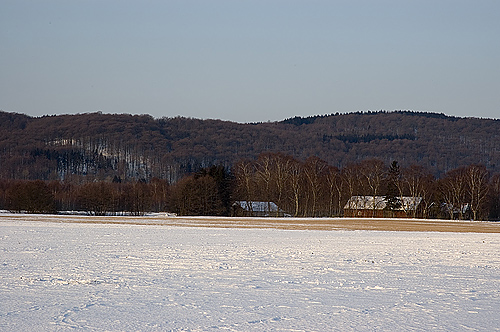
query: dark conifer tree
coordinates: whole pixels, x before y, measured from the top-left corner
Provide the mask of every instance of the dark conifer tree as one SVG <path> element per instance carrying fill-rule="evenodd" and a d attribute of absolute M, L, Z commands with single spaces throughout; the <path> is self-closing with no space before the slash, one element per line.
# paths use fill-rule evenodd
<path fill-rule="evenodd" d="M 222 214 L 227 216 L 230 212 L 233 187 L 233 178 L 229 171 L 225 167 L 221 165 L 214 165 L 210 167 L 201 170 L 194 175 L 196 180 L 204 176 L 208 176 L 214 179 L 216 184 L 217 190 L 217 197 L 222 204 L 224 210 Z"/>
<path fill-rule="evenodd" d="M 400 169 L 399 165 L 397 161 L 393 161 L 389 169 L 387 176 L 387 188 L 385 197 L 386 205 L 385 209 L 389 211 L 393 212 L 401 207 L 402 205 L 401 201 L 399 197 L 399 185 L 398 185 L 400 178 Z"/>

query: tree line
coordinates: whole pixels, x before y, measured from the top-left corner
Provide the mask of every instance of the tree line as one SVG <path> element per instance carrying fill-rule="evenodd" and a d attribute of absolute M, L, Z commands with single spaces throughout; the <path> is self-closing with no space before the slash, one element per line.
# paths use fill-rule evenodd
<path fill-rule="evenodd" d="M 264 153 L 255 160 L 238 162 L 233 168 L 236 185 L 236 197 L 245 200 L 273 201 L 294 217 L 312 217 L 343 216 L 346 203 L 352 196 L 383 196 L 387 202 L 386 216 L 391 217 L 394 211 L 401 207 L 402 197 L 421 198 L 420 209 L 408 210 L 406 214 L 410 217 L 456 219 L 492 219 L 497 220 L 500 216 L 500 174 L 492 175 L 484 165 L 473 164 L 456 168 L 445 173 L 441 178 L 437 178 L 426 168 L 416 164 L 401 168 L 396 160 L 389 165 L 378 159 L 368 159 L 339 168 L 331 165 L 317 157 L 311 157 L 302 162 L 289 156 L 277 153 Z"/>
<path fill-rule="evenodd" d="M 142 215 L 148 212 L 159 211 L 164 211 L 168 210 L 169 192 L 169 185 L 165 180 L 153 179 L 149 182 L 139 181 L 127 183 L 122 183 L 118 180 L 107 182 L 102 181 L 77 184 L 66 183 L 59 181 L 25 180 L 6 180 L 0 181 L 0 209 L 5 209 L 14 212 L 39 213 L 73 212 L 80 211 L 85 212 L 90 215 L 109 215 L 126 213 L 130 215 Z"/>
<path fill-rule="evenodd" d="M 230 168 L 220 165 L 209 166 L 185 176 L 174 184 L 159 178 L 125 181 L 116 176 L 113 180 L 72 183 L 63 181 L 21 180 L 4 179 L 0 181 L 0 208 L 16 212 L 49 213 L 60 211 L 83 211 L 92 215 L 121 214 L 141 215 L 146 213 L 168 211 L 183 215 L 203 215 L 226 216 L 234 215 L 235 201 L 262 202 L 274 202 L 288 215 L 296 217 L 334 217 L 345 216 L 344 206 L 352 196 L 383 196 L 386 202 L 385 215 L 391 217 L 394 211 L 401 208 L 401 197 L 421 198 L 420 209 L 407 211 L 408 217 L 453 219 L 500 220 L 500 174 L 491 174 L 484 165 L 474 164 L 453 169 L 438 178 L 428 169 L 420 165 L 400 166 L 396 160 L 388 164 L 379 159 L 367 159 L 339 168 L 316 156 L 301 160 L 282 153 L 263 153 L 254 159 L 239 160 Z"/>

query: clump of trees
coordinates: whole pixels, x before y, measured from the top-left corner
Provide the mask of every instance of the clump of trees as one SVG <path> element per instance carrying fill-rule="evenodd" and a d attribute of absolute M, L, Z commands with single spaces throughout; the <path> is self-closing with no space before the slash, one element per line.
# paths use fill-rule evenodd
<path fill-rule="evenodd" d="M 47 184 L 39 179 L 35 181 L 14 181 L 5 187 L 4 192 L 4 203 L 8 209 L 17 212 L 25 211 L 28 213 L 52 213 L 56 211 L 56 206 L 53 192 Z"/>
<path fill-rule="evenodd" d="M 15 212 L 38 213 L 53 213 L 57 211 L 84 211 L 91 215 L 104 215 L 124 213 L 132 215 L 142 215 L 148 212 L 167 210 L 170 196 L 170 187 L 166 181 L 153 178 L 150 182 L 138 181 L 128 183 L 114 182 L 91 182 L 80 184 L 70 184 L 58 181 L 43 182 L 39 180 L 31 181 L 19 181 L 6 180 L 0 181 L 0 208 Z"/>
<path fill-rule="evenodd" d="M 222 166 L 213 166 L 205 168 L 194 174 L 183 178 L 172 188 L 171 205 L 172 211 L 181 215 L 227 216 L 230 214 L 233 180 L 229 172 Z"/>
<path fill-rule="evenodd" d="M 232 212 L 232 204 L 236 201 L 254 201 L 274 202 L 287 214 L 298 217 L 325 217 L 344 216 L 344 206 L 352 196 L 385 196 L 386 205 L 384 215 L 393 216 L 396 210 L 404 209 L 407 217 L 486 220 L 500 220 L 500 174 L 491 174 L 484 165 L 469 165 L 450 170 L 438 179 L 425 167 L 418 165 L 402 167 L 395 161 L 388 165 L 379 159 L 367 159 L 338 168 L 315 156 L 302 160 L 280 153 L 262 153 L 255 159 L 240 160 L 229 169 L 223 166 L 210 166 L 188 175 L 173 184 L 157 178 L 128 182 L 116 177 L 111 181 L 95 181 L 89 182 L 0 180 L 0 208 L 16 212 L 49 213 L 60 211 L 85 211 L 89 214 L 98 215 L 125 213 L 133 215 L 140 215 L 150 212 L 170 211 L 182 215 L 210 215 L 229 216 Z M 402 197 L 421 198 L 419 209 L 410 209 L 402 203 Z"/>

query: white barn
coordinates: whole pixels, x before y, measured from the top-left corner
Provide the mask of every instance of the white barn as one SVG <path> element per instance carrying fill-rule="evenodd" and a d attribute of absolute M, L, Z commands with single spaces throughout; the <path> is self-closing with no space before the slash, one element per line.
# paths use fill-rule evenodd
<path fill-rule="evenodd" d="M 349 217 L 396 217 L 403 218 L 412 216 L 419 206 L 422 201 L 422 197 L 398 197 L 401 204 L 400 208 L 390 211 L 387 210 L 387 202 L 385 196 L 352 196 L 348 201 L 344 207 L 344 216 Z"/>
<path fill-rule="evenodd" d="M 277 206 L 274 202 L 254 201 L 236 201 L 233 205 L 233 216 L 245 216 L 262 217 L 283 216 L 285 215 L 284 211 Z"/>

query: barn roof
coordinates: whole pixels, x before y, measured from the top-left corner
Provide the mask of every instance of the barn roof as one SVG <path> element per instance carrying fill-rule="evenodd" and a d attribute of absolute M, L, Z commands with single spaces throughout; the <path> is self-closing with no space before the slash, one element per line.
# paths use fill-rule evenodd
<path fill-rule="evenodd" d="M 281 210 L 274 202 L 256 201 L 237 201 L 234 203 L 244 209 L 245 211 L 258 212 L 281 212 Z"/>
<path fill-rule="evenodd" d="M 386 208 L 387 202 L 385 196 L 352 196 L 346 204 L 344 209 L 363 210 L 382 210 Z M 415 210 L 422 201 L 422 197 L 408 197 L 404 196 L 402 197 L 398 197 L 401 203 L 401 207 L 400 207 L 395 210 L 408 211 Z"/>

